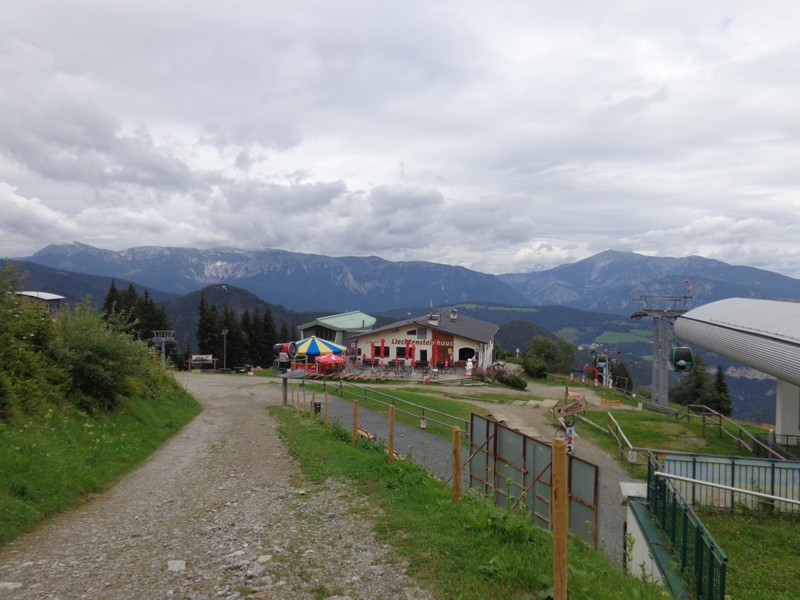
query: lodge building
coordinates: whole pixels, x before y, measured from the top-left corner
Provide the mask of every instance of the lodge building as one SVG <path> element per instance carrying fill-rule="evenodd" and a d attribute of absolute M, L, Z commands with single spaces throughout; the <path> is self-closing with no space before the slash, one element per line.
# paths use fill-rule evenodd
<path fill-rule="evenodd" d="M 371 360 L 373 351 L 376 360 L 380 360 L 382 346 L 384 350 L 383 360 L 411 359 L 411 351 L 416 362 L 434 367 L 434 357 L 438 368 L 446 362 L 452 366 L 463 367 L 469 358 L 476 367 L 489 368 L 494 360 L 494 338 L 500 326 L 461 315 L 454 309 L 400 321 L 364 332 L 354 333 L 345 339 L 345 344 L 355 356 Z"/>

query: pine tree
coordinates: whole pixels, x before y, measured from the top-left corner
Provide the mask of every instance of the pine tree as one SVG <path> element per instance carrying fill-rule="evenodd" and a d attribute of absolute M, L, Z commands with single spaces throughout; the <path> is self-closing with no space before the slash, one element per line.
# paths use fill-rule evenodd
<path fill-rule="evenodd" d="M 196 329 L 196 336 L 200 354 L 210 354 L 217 358 L 222 358 L 223 350 L 223 341 L 219 316 L 216 306 L 212 305 L 209 307 L 206 302 L 204 293 L 202 290 L 198 308 L 198 321 Z"/>
<path fill-rule="evenodd" d="M 732 401 L 723 370 L 721 365 L 718 364 L 714 380 L 714 385 L 715 395 L 714 404 L 709 406 L 723 415 L 728 416 L 732 415 Z"/>
<path fill-rule="evenodd" d="M 138 322 L 138 328 L 141 333 L 142 339 L 148 339 L 152 337 L 152 332 L 156 330 L 168 330 L 172 327 L 165 309 L 157 306 L 150 296 L 146 288 L 143 296 L 138 299 L 135 312 L 135 316 Z"/>
<path fill-rule="evenodd" d="M 102 311 L 104 317 L 107 317 L 118 310 L 120 299 L 120 294 L 115 284 L 114 278 L 112 278 L 109 289 L 104 300 Z"/>
<path fill-rule="evenodd" d="M 682 405 L 703 405 L 713 408 L 717 394 L 712 379 L 708 374 L 705 362 L 700 355 L 695 355 L 691 371 L 669 392 L 670 400 Z"/>
<path fill-rule="evenodd" d="M 240 316 L 240 326 L 246 337 L 247 341 L 245 349 L 248 364 L 256 364 L 254 349 L 255 340 L 253 321 L 250 315 L 249 309 L 245 309 Z"/>
<path fill-rule="evenodd" d="M 634 386 L 632 378 L 623 362 L 617 361 L 610 361 L 610 375 L 613 379 L 615 386 L 629 392 L 633 390 Z"/>
<path fill-rule="evenodd" d="M 262 322 L 263 340 L 260 350 L 260 357 L 262 366 L 266 367 L 272 365 L 275 358 L 272 348 L 282 340 L 290 341 L 286 338 L 279 338 L 275 325 L 272 313 L 270 308 L 266 306 Z"/>
<path fill-rule="evenodd" d="M 115 282 L 113 278 L 110 287 L 103 304 L 103 317 L 107 322 L 114 321 L 115 324 L 122 325 L 124 330 L 137 337 L 137 324 L 136 307 L 139 300 L 138 293 L 132 283 L 121 293 L 116 287 Z"/>
<path fill-rule="evenodd" d="M 279 343 L 283 343 L 291 341 L 287 324 L 284 320 L 281 325 L 279 336 Z"/>
<path fill-rule="evenodd" d="M 228 366 L 239 367 L 244 366 L 247 362 L 247 339 L 243 331 L 234 311 L 227 304 L 224 305 L 220 321 L 222 329 L 227 330 L 224 342 L 224 359 Z"/>

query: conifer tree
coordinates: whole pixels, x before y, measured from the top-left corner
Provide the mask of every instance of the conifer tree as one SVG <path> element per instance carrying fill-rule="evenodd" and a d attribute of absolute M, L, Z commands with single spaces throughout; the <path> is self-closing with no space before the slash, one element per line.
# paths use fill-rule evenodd
<path fill-rule="evenodd" d="M 287 324 L 284 320 L 281 325 L 279 336 L 279 343 L 283 343 L 291 341 Z"/>
<path fill-rule="evenodd" d="M 225 304 L 222 312 L 220 321 L 222 329 L 227 330 L 224 342 L 225 348 L 223 349 L 228 367 L 239 367 L 244 366 L 247 362 L 247 340 L 240 323 L 236 316 L 235 311 L 226 304 Z"/>
<path fill-rule="evenodd" d="M 104 317 L 110 316 L 113 312 L 118 310 L 120 299 L 120 293 L 115 284 L 115 280 L 112 278 L 109 289 L 104 300 L 102 312 L 103 312 Z"/>
<path fill-rule="evenodd" d="M 609 370 L 615 386 L 629 392 L 633 390 L 634 386 L 632 378 L 624 363 L 619 361 L 614 360 L 610 362 Z"/>
<path fill-rule="evenodd" d="M 152 337 L 152 332 L 156 330 L 168 330 L 172 327 L 165 309 L 157 306 L 150 296 L 148 290 L 145 289 L 143 296 L 138 298 L 134 315 L 138 322 L 136 327 L 141 333 L 142 339 L 148 339 Z"/>
<path fill-rule="evenodd" d="M 217 358 L 222 358 L 223 350 L 223 343 L 219 315 L 216 306 L 212 305 L 209 307 L 205 299 L 205 295 L 202 290 L 198 307 L 198 321 L 196 329 L 196 336 L 200 354 L 210 354 Z"/>
<path fill-rule="evenodd" d="M 248 364 L 255 364 L 253 348 L 255 335 L 253 329 L 253 319 L 251 318 L 249 309 L 245 309 L 240 316 L 240 326 L 246 337 L 247 342 L 245 348 L 246 355 Z"/>
<path fill-rule="evenodd" d="M 260 351 L 260 357 L 262 362 L 262 366 L 271 366 L 275 358 L 273 351 L 273 347 L 281 341 L 290 341 L 283 338 L 279 339 L 276 329 L 271 309 L 267 306 L 265 308 L 262 323 L 263 339 Z"/>
<path fill-rule="evenodd" d="M 694 355 L 692 369 L 669 393 L 670 400 L 682 405 L 704 405 L 714 409 L 717 394 L 711 378 L 708 374 L 705 362 L 700 355 Z"/>
<path fill-rule="evenodd" d="M 732 412 L 732 401 L 723 370 L 721 365 L 718 364 L 714 380 L 714 387 L 716 394 L 714 405 L 710 407 L 723 415 L 730 416 Z"/>

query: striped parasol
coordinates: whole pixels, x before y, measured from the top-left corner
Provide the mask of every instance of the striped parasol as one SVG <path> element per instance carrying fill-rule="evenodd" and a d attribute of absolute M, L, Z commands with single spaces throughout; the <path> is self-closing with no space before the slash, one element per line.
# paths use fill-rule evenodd
<path fill-rule="evenodd" d="M 298 356 L 309 356 L 313 357 L 328 354 L 341 354 L 345 352 L 346 348 L 333 342 L 325 340 L 312 336 L 296 343 Z"/>

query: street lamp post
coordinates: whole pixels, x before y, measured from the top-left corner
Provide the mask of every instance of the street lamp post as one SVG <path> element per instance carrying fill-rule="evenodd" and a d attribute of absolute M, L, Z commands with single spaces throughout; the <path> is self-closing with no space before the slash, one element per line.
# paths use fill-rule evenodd
<path fill-rule="evenodd" d="M 226 338 L 228 331 L 228 329 L 223 329 L 222 331 L 224 342 L 223 366 L 224 371 L 225 370 L 227 369 L 226 360 L 227 349 Z"/>

